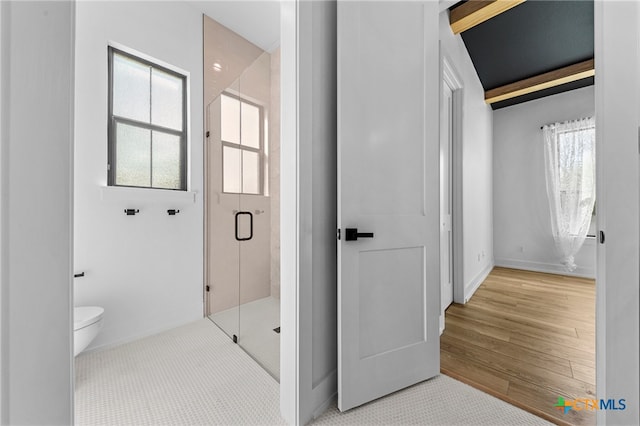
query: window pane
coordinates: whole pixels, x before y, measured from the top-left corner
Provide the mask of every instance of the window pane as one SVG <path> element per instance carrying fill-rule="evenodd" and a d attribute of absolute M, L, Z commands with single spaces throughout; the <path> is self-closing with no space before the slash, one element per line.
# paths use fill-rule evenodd
<path fill-rule="evenodd" d="M 240 103 L 237 99 L 222 95 L 221 98 L 221 137 L 223 141 L 239 144 L 240 142 Z"/>
<path fill-rule="evenodd" d="M 224 146 L 223 147 L 223 192 L 236 193 L 241 193 L 241 153 L 240 149 Z"/>
<path fill-rule="evenodd" d="M 151 132 L 148 130 L 120 123 L 116 125 L 116 162 L 115 185 L 150 187 L 150 162 Z"/>
<path fill-rule="evenodd" d="M 183 122 L 183 80 L 180 78 L 157 69 L 152 69 L 152 122 L 153 124 L 178 130 L 182 130 Z"/>
<path fill-rule="evenodd" d="M 257 107 L 243 102 L 241 105 L 241 111 L 242 115 L 241 120 L 241 144 L 255 148 L 259 148 L 260 144 L 260 119 L 259 108 Z"/>
<path fill-rule="evenodd" d="M 251 151 L 243 151 L 243 162 L 242 166 L 243 176 L 242 182 L 243 186 L 243 193 L 252 194 L 260 194 L 260 182 L 259 175 L 260 177 L 259 169 L 260 171 L 259 154 Z"/>
<path fill-rule="evenodd" d="M 127 57 L 115 53 L 113 56 L 113 114 L 119 116 L 144 122 L 149 123 L 150 117 L 150 67 Z"/>
<path fill-rule="evenodd" d="M 152 134 L 152 186 L 156 188 L 177 189 L 181 189 L 180 163 L 181 155 L 181 139 L 179 136 L 153 131 Z"/>

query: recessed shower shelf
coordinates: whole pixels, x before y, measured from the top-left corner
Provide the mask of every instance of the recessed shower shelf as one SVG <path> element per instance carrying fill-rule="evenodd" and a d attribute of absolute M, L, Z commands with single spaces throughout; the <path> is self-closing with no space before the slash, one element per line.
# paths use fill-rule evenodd
<path fill-rule="evenodd" d="M 190 204 L 195 203 L 197 192 L 191 191 L 180 191 L 155 189 L 124 187 L 108 186 L 101 187 L 101 197 L 102 201 L 127 202 L 165 203 L 178 204 Z"/>

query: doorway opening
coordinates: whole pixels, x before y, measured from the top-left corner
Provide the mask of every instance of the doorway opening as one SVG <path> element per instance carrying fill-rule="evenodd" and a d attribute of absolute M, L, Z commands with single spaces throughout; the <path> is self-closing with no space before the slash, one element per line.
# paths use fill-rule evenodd
<path fill-rule="evenodd" d="M 594 112 L 594 88 L 588 87 L 492 111 L 493 141 L 492 149 L 494 241 L 495 267 L 476 290 L 464 295 L 447 309 L 445 327 L 440 340 L 440 369 L 443 373 L 552 422 L 579 424 L 595 423 L 596 411 L 587 409 L 566 413 L 558 409 L 559 396 L 566 401 L 595 398 L 595 285 L 596 265 L 595 238 L 588 238 L 575 261 L 583 268 L 570 277 L 555 260 L 553 240 L 549 232 L 549 210 L 545 185 L 542 125 L 573 118 L 592 116 Z M 446 143 L 450 124 L 446 116 L 452 113 L 447 101 L 451 87 L 445 79 L 448 67 L 445 58 L 443 64 L 441 123 L 441 144 Z M 442 291 L 443 315 L 447 305 L 448 294 Z M 473 136 L 466 135 L 465 142 L 474 143 Z M 549 245 L 533 244 L 545 238 Z M 462 255 L 454 255 L 454 261 L 463 260 Z M 454 205 L 454 235 L 456 210 Z M 448 264 L 442 260 L 441 269 Z"/>
<path fill-rule="evenodd" d="M 452 162 L 453 128 L 453 94 L 454 90 L 445 79 L 442 86 L 442 93 L 440 135 L 440 254 L 441 301 L 442 313 L 453 301 L 453 267 L 452 213 Z"/>
<path fill-rule="evenodd" d="M 205 111 L 206 117 L 205 146 L 205 314 L 273 376 L 278 380 L 280 373 L 280 331 L 279 172 L 280 128 L 279 124 L 280 62 L 279 46 L 267 52 L 211 18 L 204 16 Z"/>
<path fill-rule="evenodd" d="M 462 167 L 461 124 L 463 87 L 461 79 L 447 57 L 442 55 L 442 83 L 440 109 L 440 280 L 441 301 L 440 328 L 441 335 L 445 327 L 445 311 L 453 302 L 464 303 L 464 284 L 462 272 L 462 246 L 463 242 L 462 233 Z"/>

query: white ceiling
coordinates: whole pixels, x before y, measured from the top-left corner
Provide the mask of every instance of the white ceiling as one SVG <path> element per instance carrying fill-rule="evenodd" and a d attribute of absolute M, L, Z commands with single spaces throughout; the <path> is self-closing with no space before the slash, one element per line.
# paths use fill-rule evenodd
<path fill-rule="evenodd" d="M 199 0 L 186 0 L 205 14 L 248 40 L 262 49 L 269 52 L 280 45 L 280 0 L 211 0 L 207 1 Z"/>

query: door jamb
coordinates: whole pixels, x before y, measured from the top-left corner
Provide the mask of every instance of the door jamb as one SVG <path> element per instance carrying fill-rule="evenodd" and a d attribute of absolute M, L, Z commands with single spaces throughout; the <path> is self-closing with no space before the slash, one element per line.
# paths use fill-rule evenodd
<path fill-rule="evenodd" d="M 452 207 L 452 239 L 453 247 L 452 251 L 453 273 L 453 302 L 465 304 L 464 283 L 463 231 L 463 157 L 462 153 L 463 117 L 463 106 L 464 87 L 460 76 L 449 57 L 443 50 L 441 45 L 441 81 L 452 89 L 453 111 L 453 123 L 451 175 Z"/>
<path fill-rule="evenodd" d="M 605 153 L 604 146 L 598 142 L 604 139 L 604 133 L 602 115 L 605 105 L 605 95 L 601 88 L 604 83 L 604 74 L 606 70 L 603 59 L 604 45 L 604 25 L 603 18 L 606 8 L 603 2 L 597 0 L 594 4 L 594 41 L 596 74 L 594 84 L 594 100 L 596 127 L 596 191 L 598 206 L 605 206 L 606 200 L 605 186 L 607 182 L 604 172 L 603 160 Z M 595 309 L 595 371 L 595 389 L 597 397 L 603 398 L 607 396 L 606 383 L 607 356 L 606 297 L 606 246 L 598 241 L 596 245 Z M 600 231 L 606 229 L 606 209 L 599 207 L 596 216 L 596 230 Z M 596 424 L 606 425 L 607 416 L 605 410 L 598 410 L 596 414 Z"/>
<path fill-rule="evenodd" d="M 288 424 L 300 424 L 301 408 L 301 378 L 302 372 L 300 366 L 301 360 L 306 354 L 301 353 L 301 345 L 299 340 L 300 318 L 300 277 L 299 214 L 300 207 L 298 193 L 300 183 L 299 168 L 299 113 L 298 96 L 300 89 L 298 79 L 298 64 L 300 5 L 298 0 L 281 2 L 280 18 L 281 50 L 281 94 L 280 174 L 280 208 L 281 238 L 280 242 L 281 258 L 281 308 L 280 317 L 282 329 L 280 339 L 280 413 Z"/>

